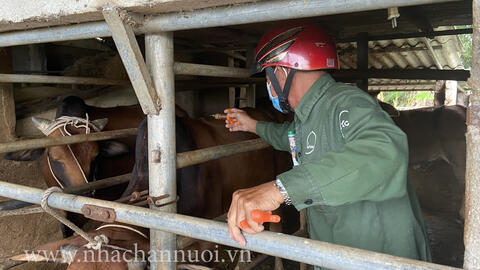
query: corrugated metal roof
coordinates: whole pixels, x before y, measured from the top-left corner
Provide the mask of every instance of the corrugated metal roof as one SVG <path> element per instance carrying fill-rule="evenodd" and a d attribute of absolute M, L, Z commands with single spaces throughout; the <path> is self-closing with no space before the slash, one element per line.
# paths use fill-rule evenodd
<path fill-rule="evenodd" d="M 425 38 L 416 38 L 374 41 L 369 41 L 369 59 L 368 64 L 369 68 L 382 69 L 390 69 L 394 68 L 407 69 L 439 69 L 438 65 L 444 70 L 464 69 L 461 60 L 462 47 L 457 36 L 438 36 L 433 39 Z M 433 88 L 435 81 L 429 80 L 402 80 L 380 79 L 369 79 L 369 90 L 425 90 Z M 337 47 L 341 69 L 355 69 L 357 64 L 357 47 L 355 42 L 350 42 L 346 43 L 337 43 Z M 435 30 L 444 30 L 453 29 L 452 27 L 440 27 Z M 428 42 L 432 48 L 434 56 L 428 46 Z"/>

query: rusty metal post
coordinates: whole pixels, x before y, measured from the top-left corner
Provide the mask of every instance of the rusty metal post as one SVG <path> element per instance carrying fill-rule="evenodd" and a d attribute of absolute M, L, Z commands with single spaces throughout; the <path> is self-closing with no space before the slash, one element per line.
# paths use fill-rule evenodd
<path fill-rule="evenodd" d="M 464 240 L 465 245 L 464 266 L 465 269 L 480 269 L 480 161 L 480 67 L 480 0 L 473 0 L 473 59 L 471 75 L 469 82 L 473 90 L 467 112 L 467 129 L 466 140 L 467 146 L 466 161 L 466 170 L 465 209 L 465 217 Z"/>
<path fill-rule="evenodd" d="M 153 197 L 169 194 L 171 199 L 176 197 L 176 156 L 175 133 L 175 100 L 173 60 L 174 53 L 173 48 L 173 32 L 163 32 L 146 36 L 146 54 L 147 64 L 152 75 L 155 88 L 161 103 L 161 109 L 158 115 L 148 115 L 148 126 L 149 180 L 149 194 Z M 176 266 L 174 258 L 174 251 L 176 247 L 176 235 L 158 230 L 150 230 L 150 238 L 151 254 L 155 254 L 155 261 L 151 262 L 151 269 L 158 270 L 175 270 Z M 158 209 L 159 211 L 176 213 L 176 204 L 173 203 Z"/>

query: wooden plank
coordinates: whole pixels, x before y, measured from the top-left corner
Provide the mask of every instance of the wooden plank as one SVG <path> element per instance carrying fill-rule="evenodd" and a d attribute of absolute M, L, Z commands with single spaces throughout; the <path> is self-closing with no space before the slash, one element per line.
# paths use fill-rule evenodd
<path fill-rule="evenodd" d="M 142 107 L 143 112 L 146 114 L 158 114 L 160 105 L 160 101 L 154 87 L 152 79 L 149 73 L 138 44 L 127 14 L 121 11 L 118 7 L 112 6 L 106 6 L 103 10 L 104 17 L 109 27 L 116 45 L 134 89 Z"/>
<path fill-rule="evenodd" d="M 0 83 L 0 126 L 2 127 L 0 130 L 0 142 L 6 142 L 15 140 L 15 130 L 16 124 L 15 105 L 13 87 L 12 83 Z M 10 48 L 0 48 L 0 72 L 12 72 L 12 57 L 10 52 Z"/>
<path fill-rule="evenodd" d="M 9 83 L 36 83 L 59 84 L 73 84 L 96 85 L 124 85 L 130 83 L 127 81 L 115 80 L 102 78 L 84 77 L 59 76 L 39 75 L 12 74 L 0 74 L 0 82 Z"/>

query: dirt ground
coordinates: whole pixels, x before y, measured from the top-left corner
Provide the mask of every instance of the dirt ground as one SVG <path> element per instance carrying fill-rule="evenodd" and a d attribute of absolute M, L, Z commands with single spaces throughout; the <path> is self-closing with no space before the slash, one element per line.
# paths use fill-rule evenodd
<path fill-rule="evenodd" d="M 22 254 L 24 250 L 28 250 L 47 242 L 55 240 L 61 239 L 62 235 L 60 229 L 60 224 L 53 218 L 46 214 L 34 214 L 25 216 L 0 217 L 0 260 L 15 255 Z M 6 160 L 0 158 L 0 180 L 40 188 L 46 188 L 41 176 L 38 161 L 28 162 L 20 162 Z M 28 263 L 14 268 L 14 270 L 49 269 L 53 269 L 58 270 L 66 268 L 66 265 L 47 263 Z M 0 197 L 1 202 L 7 198 Z"/>

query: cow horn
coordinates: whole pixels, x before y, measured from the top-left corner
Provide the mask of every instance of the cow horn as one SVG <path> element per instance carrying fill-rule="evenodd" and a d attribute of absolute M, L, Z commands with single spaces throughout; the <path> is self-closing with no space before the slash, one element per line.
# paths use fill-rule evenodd
<path fill-rule="evenodd" d="M 137 261 L 137 257 L 134 261 L 129 261 L 127 262 L 128 270 L 144 270 L 146 267 L 146 262 L 144 261 Z"/>
<path fill-rule="evenodd" d="M 104 118 L 100 119 L 96 119 L 91 121 L 91 125 L 92 124 L 97 127 L 100 131 L 104 129 L 108 122 L 108 118 Z"/>
<path fill-rule="evenodd" d="M 62 262 L 65 263 L 69 264 L 73 262 L 74 259 L 79 248 L 78 246 L 72 245 L 62 245 L 60 248 L 61 255 L 62 259 Z"/>
<path fill-rule="evenodd" d="M 32 121 L 36 128 L 38 128 L 44 135 L 48 136 L 47 131 L 48 127 L 50 126 L 53 121 L 46 119 L 42 118 L 32 117 Z"/>
<path fill-rule="evenodd" d="M 9 260 L 16 261 L 20 261 L 37 262 L 42 262 L 47 260 L 48 259 L 44 256 L 40 254 L 34 253 L 24 253 L 26 254 L 22 254 L 14 256 L 9 258 Z"/>

